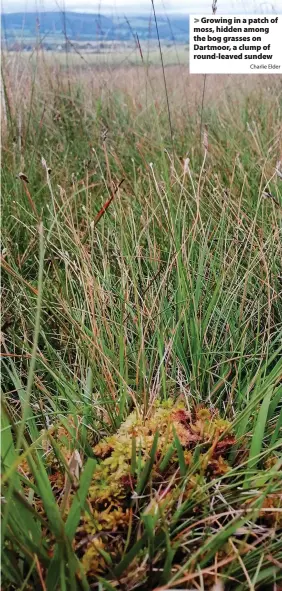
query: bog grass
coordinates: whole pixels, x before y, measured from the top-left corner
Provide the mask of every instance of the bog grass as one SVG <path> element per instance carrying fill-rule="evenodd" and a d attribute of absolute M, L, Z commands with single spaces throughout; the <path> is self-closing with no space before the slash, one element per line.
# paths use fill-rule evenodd
<path fill-rule="evenodd" d="M 278 589 L 282 579 L 281 504 L 282 351 L 281 134 L 281 76 L 207 77 L 204 97 L 202 76 L 189 76 L 186 67 L 167 68 L 166 73 L 171 123 L 169 127 L 162 70 L 143 64 L 137 68 L 67 68 L 38 53 L 34 62 L 3 54 L 2 165 L 2 566 L 4 589 L 97 589 L 101 590 L 230 589 Z"/>

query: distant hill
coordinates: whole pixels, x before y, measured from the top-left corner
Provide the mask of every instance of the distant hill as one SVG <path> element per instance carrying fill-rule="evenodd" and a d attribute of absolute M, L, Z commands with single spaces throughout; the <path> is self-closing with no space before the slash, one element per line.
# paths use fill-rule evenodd
<path fill-rule="evenodd" d="M 133 16 L 115 19 L 103 15 L 84 13 L 68 12 L 64 13 L 60 12 L 28 12 L 26 13 L 10 13 L 1 15 L 2 35 L 9 43 L 27 39 L 31 40 L 38 36 L 56 39 L 66 35 L 70 40 L 83 41 L 113 40 L 128 41 L 132 40 L 134 35 L 138 35 L 139 39 L 157 39 L 155 24 L 148 16 Z M 189 21 L 187 16 L 173 16 L 169 18 L 162 16 L 158 16 L 158 26 L 161 39 L 173 42 L 188 42 L 188 27 Z"/>

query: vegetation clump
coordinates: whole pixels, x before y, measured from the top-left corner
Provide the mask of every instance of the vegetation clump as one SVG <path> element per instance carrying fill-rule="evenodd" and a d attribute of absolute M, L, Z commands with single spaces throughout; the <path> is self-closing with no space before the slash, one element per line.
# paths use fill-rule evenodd
<path fill-rule="evenodd" d="M 92 537 L 86 546 L 82 561 L 87 573 L 97 574 L 104 564 L 104 558 L 102 553 L 99 560 L 99 544 L 116 559 L 117 551 L 121 556 L 125 546 L 126 538 L 123 532 L 130 526 L 134 530 L 142 521 L 143 514 L 154 520 L 154 529 L 161 529 L 163 520 L 169 520 L 180 494 L 186 499 L 193 495 L 197 496 L 199 505 L 206 497 L 204 490 L 206 480 L 225 473 L 229 470 L 227 455 L 234 440 L 228 433 L 231 425 L 204 407 L 195 408 L 193 413 L 188 412 L 183 401 L 175 402 L 170 400 L 153 406 L 147 420 L 139 417 L 137 411 L 132 412 L 115 435 L 106 438 L 94 448 L 94 455 L 100 459 L 90 487 L 88 500 L 91 510 L 83 516 L 78 533 Z M 199 451 L 198 460 L 193 464 L 193 455 L 196 449 Z"/>
<path fill-rule="evenodd" d="M 132 542 L 136 542 L 150 527 L 154 536 L 163 536 L 178 504 L 192 501 L 193 511 L 203 516 L 206 506 L 210 501 L 207 483 L 220 476 L 226 475 L 231 468 L 228 462 L 228 454 L 235 441 L 230 422 L 221 418 L 218 412 L 201 404 L 188 411 L 184 400 L 180 397 L 175 402 L 171 398 L 163 402 L 155 401 L 145 418 L 136 410 L 132 411 L 115 434 L 104 438 L 91 449 L 97 462 L 87 493 L 86 499 L 73 540 L 73 547 L 80 560 L 85 574 L 92 579 L 108 571 L 110 566 L 118 563 Z M 83 471 L 80 454 L 75 448 L 74 423 L 71 417 L 66 425 L 52 428 L 48 435 L 44 435 L 45 462 L 53 492 L 63 511 L 65 521 L 68 517 L 77 488 L 74 465 Z M 31 495 L 27 482 L 28 477 L 35 486 L 37 478 L 31 476 L 27 460 L 19 466 L 19 474 L 25 477 L 24 487 L 27 498 Z M 46 517 L 43 505 L 34 497 L 33 506 L 37 512 Z M 46 530 L 45 535 L 49 541 L 48 552 L 52 555 L 54 551 L 52 536 Z M 50 447 L 50 435 L 56 446 Z M 66 503 L 66 489 L 68 496 Z"/>
<path fill-rule="evenodd" d="M 161 402 L 156 399 L 144 417 L 136 408 L 131 412 L 115 433 L 103 438 L 97 443 L 89 447 L 95 461 L 95 467 L 84 495 L 85 501 L 79 510 L 79 518 L 73 531 L 72 548 L 81 566 L 75 570 L 78 583 L 86 576 L 88 581 L 107 580 L 114 584 L 116 578 L 121 589 L 126 585 L 130 588 L 148 588 L 142 585 L 159 583 L 158 577 L 164 584 L 171 572 L 171 564 L 167 574 L 168 547 L 163 543 L 168 536 L 172 539 L 169 551 L 181 564 L 187 553 L 181 533 L 196 516 L 198 524 L 209 524 L 209 508 L 216 506 L 215 489 L 225 491 L 229 475 L 245 456 L 243 443 L 234 465 L 230 460 L 231 451 L 236 442 L 231 422 L 219 416 L 219 412 L 203 404 L 193 405 L 188 411 L 185 399 L 180 396 L 175 400 L 171 398 Z M 79 480 L 82 476 L 86 459 L 78 450 L 80 417 L 70 418 L 62 425 L 54 426 L 42 436 L 42 448 L 45 453 L 44 461 L 54 496 L 60 507 L 63 521 L 67 523 L 80 491 Z M 262 523 L 278 526 L 281 520 L 281 496 L 277 494 L 267 495 L 257 514 Z M 23 480 L 23 493 L 29 503 L 31 490 L 36 489 L 37 479 L 36 474 L 31 472 L 29 460 L 24 460 L 17 469 Z M 44 531 L 44 545 L 51 560 L 56 554 L 56 541 L 48 527 Z M 48 520 L 46 508 L 36 493 L 31 504 L 42 520 Z M 235 553 L 229 542 L 222 545 L 219 555 L 224 565 Z M 245 502 L 238 497 L 240 503 L 232 501 L 234 510 L 241 506 L 252 511 L 255 493 Z M 192 544 L 198 546 L 199 558 L 205 561 L 208 554 L 208 548 L 201 550 L 201 538 Z M 205 579 L 206 588 L 210 588 L 217 578 L 207 575 Z M 278 459 L 274 456 L 267 459 L 267 465 L 272 468 Z M 248 551 L 248 544 L 240 541 L 240 550 L 243 554 Z M 131 560 L 126 560 L 132 547 L 136 550 Z M 140 576 L 143 584 L 138 587 Z"/>

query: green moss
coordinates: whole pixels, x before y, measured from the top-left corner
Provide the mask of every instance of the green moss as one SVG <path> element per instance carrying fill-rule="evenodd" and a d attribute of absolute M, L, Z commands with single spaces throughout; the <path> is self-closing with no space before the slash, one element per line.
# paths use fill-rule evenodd
<path fill-rule="evenodd" d="M 82 560 L 86 573 L 93 576 L 99 573 L 106 565 L 102 555 L 100 560 L 97 551 L 97 534 L 99 543 L 110 556 L 117 558 L 117 540 L 121 553 L 125 546 L 126 532 L 130 522 L 133 528 L 142 520 L 142 514 L 151 515 L 156 519 L 157 527 L 161 527 L 161 521 L 169 517 L 181 494 L 184 502 L 193 496 L 197 496 L 197 504 L 200 505 L 208 500 L 205 490 L 206 480 L 225 473 L 230 469 L 225 456 L 235 439 L 230 435 L 231 426 L 229 422 L 220 418 L 218 414 L 205 407 L 196 407 L 191 413 L 186 410 L 184 401 L 180 399 L 176 402 L 170 399 L 163 402 L 156 402 L 147 418 L 142 420 L 134 410 L 122 424 L 117 433 L 104 439 L 93 449 L 99 463 L 89 490 L 88 504 L 90 510 L 82 517 L 79 529 L 79 535 L 94 536 L 95 544 L 89 543 L 85 549 Z M 146 487 L 141 498 L 135 499 L 134 493 L 139 477 L 150 455 L 156 431 L 159 435 L 157 449 Z M 175 432 L 181 444 L 187 468 L 187 479 L 180 478 L 178 458 L 176 451 L 168 455 L 169 450 L 173 448 Z M 198 462 L 189 475 L 189 468 L 193 463 L 193 451 L 198 444 L 204 449 L 199 457 Z M 133 439 L 136 447 L 136 469 L 132 475 L 132 459 Z M 167 453 L 169 458 L 162 472 L 160 465 Z M 116 534 L 114 544 L 109 532 Z"/>

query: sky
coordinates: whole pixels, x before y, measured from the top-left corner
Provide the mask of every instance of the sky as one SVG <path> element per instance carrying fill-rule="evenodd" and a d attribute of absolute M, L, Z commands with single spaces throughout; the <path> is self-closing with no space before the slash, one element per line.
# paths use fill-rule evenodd
<path fill-rule="evenodd" d="M 151 9 L 151 0 L 140 0 L 136 3 L 131 0 L 2 0 L 2 11 L 7 12 L 24 11 L 24 12 L 36 10 L 40 11 L 47 10 L 73 10 L 81 12 L 98 12 L 101 14 L 133 14 L 149 13 Z M 274 12 L 278 13 L 282 13 L 282 0 L 275 0 L 268 2 L 256 0 L 218 0 L 218 14 L 244 13 L 248 12 L 263 13 L 265 14 Z M 205 14 L 210 14 L 212 0 L 155 0 L 155 5 L 156 11 L 160 13 Z"/>

